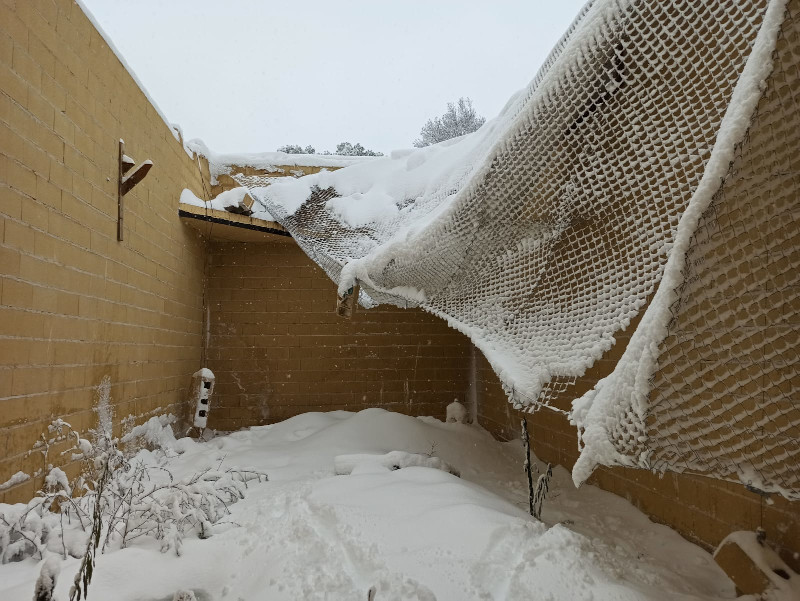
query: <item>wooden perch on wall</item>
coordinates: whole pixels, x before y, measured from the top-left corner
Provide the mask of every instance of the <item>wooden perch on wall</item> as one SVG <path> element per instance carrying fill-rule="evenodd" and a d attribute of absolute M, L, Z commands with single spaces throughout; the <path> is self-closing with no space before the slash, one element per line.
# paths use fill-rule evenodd
<path fill-rule="evenodd" d="M 140 182 L 142 181 L 149 171 L 153 164 L 151 160 L 147 160 L 131 171 L 135 164 L 135 160 L 124 153 L 124 141 L 120 138 L 119 145 L 119 167 L 118 190 L 118 240 L 123 241 L 123 197 Z"/>

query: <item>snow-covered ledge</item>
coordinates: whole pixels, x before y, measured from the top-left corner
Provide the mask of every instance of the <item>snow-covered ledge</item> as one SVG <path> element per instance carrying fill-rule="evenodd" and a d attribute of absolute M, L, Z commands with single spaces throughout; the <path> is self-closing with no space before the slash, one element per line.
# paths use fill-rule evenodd
<path fill-rule="evenodd" d="M 214 239 L 254 242 L 280 241 L 291 240 L 291 236 L 279 223 L 251 216 L 233 213 L 228 211 L 197 206 L 192 204 L 181 202 L 178 208 L 178 213 L 182 222 L 199 231 L 204 235 Z"/>

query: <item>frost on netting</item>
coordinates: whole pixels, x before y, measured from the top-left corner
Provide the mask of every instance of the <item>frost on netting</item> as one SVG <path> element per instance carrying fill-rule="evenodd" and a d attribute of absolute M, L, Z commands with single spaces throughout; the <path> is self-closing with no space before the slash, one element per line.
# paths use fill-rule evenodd
<path fill-rule="evenodd" d="M 425 308 L 469 336 L 490 362 L 515 407 L 530 411 L 553 406 L 553 400 L 609 350 L 617 337 L 647 304 L 648 308 L 624 356 L 611 375 L 577 403 L 572 415 L 585 446 L 574 476 L 581 482 L 598 463 L 651 467 L 646 437 L 647 397 L 683 271 L 686 252 L 699 218 L 725 177 L 737 143 L 742 140 L 772 65 L 772 52 L 784 13 L 784 0 L 750 0 L 738 3 L 599 0 L 588 3 L 527 88 L 513 96 L 500 115 L 475 133 L 422 149 L 394 151 L 391 155 L 344 169 L 263 185 L 256 177 L 234 175 L 344 291 L 360 285 L 360 303 L 367 308 L 382 303 Z"/>

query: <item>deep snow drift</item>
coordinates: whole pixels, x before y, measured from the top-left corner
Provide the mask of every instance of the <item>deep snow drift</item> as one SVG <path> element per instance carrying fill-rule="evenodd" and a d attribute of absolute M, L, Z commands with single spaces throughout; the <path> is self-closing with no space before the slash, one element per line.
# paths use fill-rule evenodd
<path fill-rule="evenodd" d="M 587 485 L 576 491 L 565 469 L 557 468 L 543 512 L 543 524 L 526 515 L 527 495 L 520 442 L 498 443 L 480 427 L 371 409 L 360 412 L 307 413 L 272 426 L 258 427 L 201 443 L 185 439 L 176 442 L 168 464 L 178 478 L 212 465 L 251 467 L 268 472 L 271 481 L 250 486 L 247 498 L 231 506 L 230 524 L 215 526 L 211 539 L 184 539 L 182 556 L 160 553 L 156 544 L 144 543 L 98 555 L 96 572 L 89 588 L 89 600 L 141 601 L 170 600 L 178 589 L 191 589 L 199 600 L 365 600 L 374 586 L 374 600 L 462 601 L 467 600 L 694 599 L 733 598 L 733 586 L 705 551 L 687 542 L 667 527 L 654 524 L 623 499 Z M 335 457 L 347 454 L 383 454 L 392 451 L 434 455 L 461 472 L 461 479 L 441 469 L 409 467 L 393 471 L 377 462 L 359 461 L 350 475 L 334 476 Z M 29 559 L 0 566 L 0 600 L 30 601 L 42 562 Z M 61 560 L 56 598 L 64 601 L 80 560 Z"/>

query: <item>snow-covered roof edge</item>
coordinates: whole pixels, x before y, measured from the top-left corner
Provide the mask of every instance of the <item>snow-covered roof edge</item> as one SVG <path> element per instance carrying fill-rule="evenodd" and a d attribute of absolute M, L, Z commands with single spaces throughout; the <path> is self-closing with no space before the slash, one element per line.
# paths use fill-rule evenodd
<path fill-rule="evenodd" d="M 98 32 L 143 93 L 149 102 L 170 130 L 173 131 L 173 126 L 148 91 L 136 74 L 132 67 L 128 64 L 120 50 L 116 47 L 111 38 L 104 30 L 98 21 L 84 2 L 84 0 L 75 0 L 76 3 Z"/>

